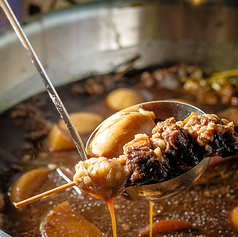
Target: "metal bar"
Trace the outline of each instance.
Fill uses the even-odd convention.
[[[32,62],[41,76],[43,82],[49,95],[55,106],[65,123],[70,133],[78,151],[82,159],[82,160],[86,160],[87,156],[85,150],[84,145],[70,118],[68,113],[63,104],[59,96],[56,91],[47,74],[39,59],[26,36],[20,24],[14,14],[10,6],[6,0],[0,0],[0,5],[5,13],[9,21],[20,40],[23,46],[27,52]]]

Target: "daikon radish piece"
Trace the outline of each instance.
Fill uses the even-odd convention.
[[[134,105],[137,104],[141,103],[144,101],[142,96],[140,95],[135,91],[131,89],[127,88],[121,88],[114,90],[108,94],[108,95],[106,98],[107,106],[116,111],[119,111]]]
[[[41,225],[41,230],[42,236],[49,237],[61,236],[61,237],[65,236],[70,237],[89,237],[87,236],[94,237],[102,237],[104,236],[98,228],[94,225],[88,221],[81,215],[75,211],[69,206],[67,202],[63,202],[50,211],[43,221]]]
[[[29,171],[18,178],[11,188],[11,198],[12,202],[16,203],[31,197],[32,196],[34,196],[48,177],[49,170],[45,168],[38,168],[30,171]]]
[[[52,151],[67,150],[76,148],[71,136],[63,120],[61,120],[56,124],[54,124],[48,135],[48,142],[49,150]],[[77,113],[73,113],[69,115],[74,126],[79,134],[87,134],[92,132],[103,120],[102,116],[95,113],[87,112],[79,112]]]

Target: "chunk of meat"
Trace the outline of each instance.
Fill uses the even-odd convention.
[[[74,178],[75,183],[83,190],[98,198],[100,198],[104,200],[108,200],[113,199],[118,196],[124,191],[125,185],[128,179],[129,173],[127,169],[124,164],[124,160],[123,157],[119,159],[113,159],[109,160],[103,156],[99,158],[91,158],[85,161],[81,161],[75,166],[76,172]]]
[[[20,128],[26,132],[26,136],[29,140],[33,141],[37,141],[37,140],[47,136],[48,133],[51,127],[51,124],[48,119],[50,115],[43,113],[41,109],[36,106],[25,104],[21,103],[23,104],[18,104],[13,110],[11,115],[15,122],[16,126]]]
[[[124,153],[126,157],[126,166],[130,172],[130,177],[128,183],[134,184],[137,183],[143,183],[148,181],[159,180],[167,176],[166,170],[163,166],[162,161],[160,156],[157,157],[156,154],[152,148],[149,137],[144,134],[139,134],[135,136],[135,139],[128,143],[124,147]]]
[[[199,163],[203,158],[203,153],[201,147],[197,144],[195,140],[188,131],[181,126],[183,124],[178,124],[174,118],[170,118],[162,122],[158,122],[152,132],[151,142],[153,149],[159,153],[161,157],[162,162],[166,168],[168,173],[166,178],[169,179],[179,175],[187,171]]]
[[[232,156],[237,154],[238,148],[238,136],[234,129],[234,123],[229,121],[225,119],[220,119],[217,115],[209,114],[204,115],[195,115],[188,119],[185,124],[183,124],[184,129],[188,130],[189,133],[195,138],[197,142],[200,146],[205,148],[204,156],[220,156],[225,157]]]

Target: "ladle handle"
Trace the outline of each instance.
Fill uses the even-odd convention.
[[[62,102],[50,80],[45,70],[33,49],[29,41],[24,33],[20,24],[14,14],[10,6],[6,0],[0,0],[0,5],[2,8],[7,17],[15,32],[19,38],[22,44],[26,50],[32,62],[41,76],[43,82],[49,95],[55,106],[65,123],[73,139],[77,149],[81,156],[82,160],[86,160],[88,158],[87,157],[83,143],[70,118],[68,113],[65,108]]]

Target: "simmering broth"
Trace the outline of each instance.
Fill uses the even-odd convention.
[[[5,198],[5,204],[3,208],[4,221],[3,228],[13,236],[40,236],[39,229],[41,222],[50,210],[66,200],[76,211],[84,216],[89,221],[94,224],[107,236],[112,236],[111,219],[107,206],[104,201],[95,198],[85,193],[80,194],[73,188],[36,202],[20,209],[15,209],[11,202],[11,197],[6,195],[14,180],[24,172],[41,167],[49,169],[46,179],[30,194],[34,195],[64,184],[64,180],[57,171],[58,166],[72,181],[75,165],[80,159],[76,150],[56,151],[49,151],[46,138],[47,132],[43,135],[39,132],[39,137],[33,136],[27,126],[23,129],[19,120],[27,121],[22,112],[16,107],[2,114],[0,128],[2,134],[1,143],[3,147],[25,163],[13,166],[7,173],[5,168],[2,172],[5,176],[2,188]],[[153,204],[153,223],[171,219],[180,220],[190,223],[195,229],[181,231],[175,236],[192,236],[196,235],[207,236],[236,236],[237,232],[230,221],[229,214],[233,207],[237,206],[237,181],[238,176],[237,169],[238,163],[237,159],[229,159],[218,164],[210,165],[205,173],[192,188],[178,196],[162,200]],[[227,104],[214,105],[210,100],[198,101],[194,95],[186,91],[185,82],[177,79],[178,75],[174,73],[172,68],[168,75],[176,75],[169,78],[169,86],[174,84],[175,88],[168,88],[167,84],[160,83],[148,86],[151,79],[148,73],[145,81],[145,72],[135,72],[125,75],[108,87],[104,87],[103,93],[91,92],[87,90],[88,79],[58,89],[66,107],[70,112],[85,111],[90,111],[101,115],[105,118],[116,111],[109,108],[105,100],[108,93],[112,90],[119,87],[127,87],[131,88],[140,94],[144,100],[178,99],[194,104],[208,113],[218,113],[226,110]],[[117,198],[114,203],[117,225],[117,236],[140,236],[141,229],[149,224],[149,202],[133,201]],[[59,118],[47,95],[43,93],[32,98],[24,103],[43,111],[40,118],[44,117],[46,122],[56,123]],[[96,78],[90,80],[103,86],[109,81],[103,75],[101,79]],[[82,134],[82,139],[86,142],[89,134]],[[9,183],[9,175],[15,173],[14,177]],[[12,118],[13,111],[18,111],[18,115]],[[174,236],[174,233],[166,233],[167,236]],[[18,126],[15,125],[18,120]]]

